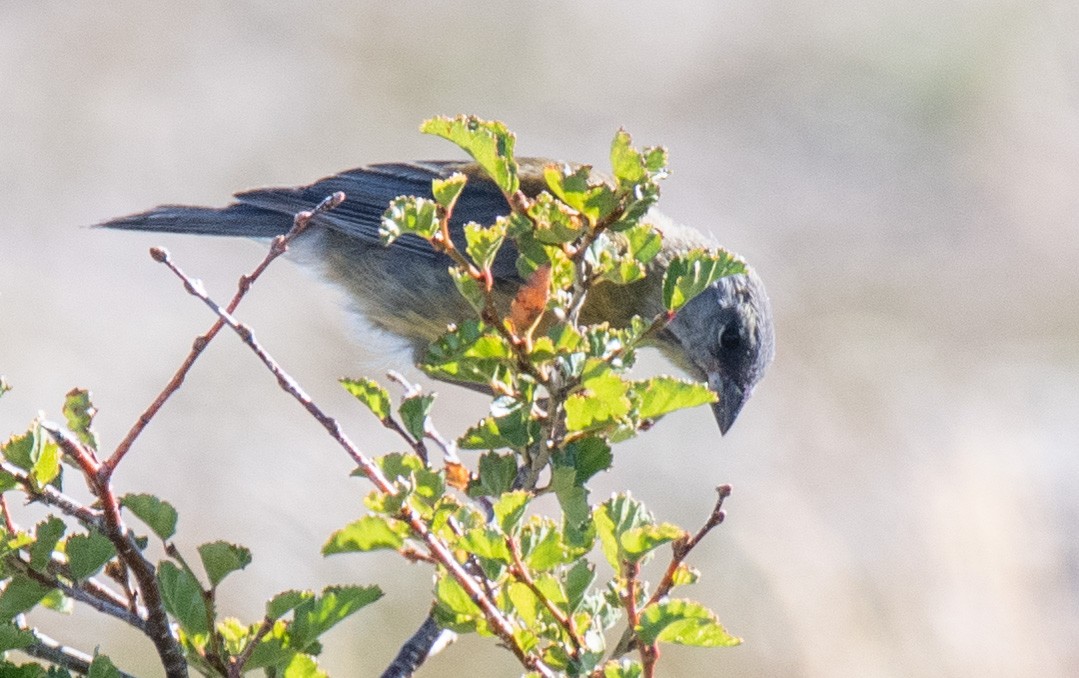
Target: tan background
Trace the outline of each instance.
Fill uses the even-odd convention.
[[[94,232],[79,226],[164,202],[222,203],[233,189],[306,182],[336,170],[374,161],[454,156],[450,145],[415,132],[425,116],[468,112],[504,120],[520,135],[519,151],[603,164],[614,129],[624,124],[642,144],[668,144],[674,169],[662,202],[671,217],[708,229],[758,267],[774,297],[779,345],[777,362],[729,436],[720,441],[707,410],[669,417],[653,433],[618,450],[617,469],[597,482],[597,497],[628,484],[666,520],[696,526],[709,509],[714,484],[734,483],[728,519],[694,558],[706,578],[695,590],[746,643],[732,650],[670,650],[663,658],[670,676],[1069,676],[1079,674],[1079,492],[1079,230],[1076,225],[1079,189],[1079,18],[1073,2],[1019,1],[590,3],[172,2],[3,2],[0,10],[0,370],[18,389],[0,401],[0,434],[21,430],[40,408],[56,418],[63,393],[76,384],[94,389],[103,439],[115,443],[211,319],[145,251],[162,242],[222,299],[262,254],[255,243]],[[428,573],[390,557],[317,555],[327,533],[360,513],[364,483],[348,478],[349,462],[232,337],[221,337],[115,479],[126,490],[156,492],[181,509],[180,545],[225,537],[253,548],[255,564],[227,581],[223,609],[251,620],[276,590],[342,581],[380,582],[390,595],[327,636],[324,665],[334,676],[375,675],[422,617]],[[272,269],[241,311],[270,349],[372,452],[400,447],[339,390],[334,378],[385,370],[355,338],[335,296],[285,262]],[[36,613],[32,620],[86,650],[97,642],[127,670],[155,676],[149,643],[100,618]],[[517,675],[518,669],[493,643],[467,638],[433,662],[423,675]],[[443,385],[436,418],[445,433],[482,414],[482,400]]]

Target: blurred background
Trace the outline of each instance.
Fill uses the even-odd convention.
[[[77,385],[93,389],[105,446],[116,444],[213,318],[145,251],[162,243],[221,300],[265,252],[256,242],[91,231],[84,225],[167,202],[223,204],[235,189],[305,183],[341,169],[377,161],[459,157],[451,144],[416,132],[422,119],[438,114],[472,113],[505,121],[519,136],[518,152],[606,165],[610,137],[624,125],[641,145],[667,144],[674,168],[660,205],[675,219],[709,230],[756,266],[771,291],[779,338],[776,362],[730,434],[721,440],[706,408],[666,418],[651,434],[621,447],[593,497],[629,487],[662,518],[691,528],[707,516],[717,483],[734,484],[727,520],[694,555],[704,580],[689,593],[712,607],[744,645],[727,650],[666,649],[662,665],[669,676],[1079,676],[1079,273],[1079,61],[1077,5],[1049,0],[768,2],[435,3],[74,1],[0,4],[0,371],[16,388],[0,402],[0,436],[22,431],[40,409],[58,419],[64,392]],[[155,492],[179,508],[181,547],[223,538],[252,547],[255,563],[226,582],[222,611],[253,620],[278,590],[341,582],[380,583],[389,595],[328,634],[322,666],[335,676],[376,676],[426,613],[429,571],[388,556],[319,556],[328,533],[361,514],[366,484],[349,476],[349,461],[232,336],[221,335],[122,466],[115,482],[125,491]],[[333,291],[284,261],[271,268],[240,310],[268,348],[373,453],[401,447],[335,384],[338,376],[378,375],[405,362],[372,355]],[[160,676],[148,641],[99,616],[37,612],[31,620],[53,636],[90,652],[95,644],[131,673]],[[468,636],[429,663],[420,675],[518,676],[518,665],[489,641]],[[441,384],[435,422],[454,434],[484,413],[484,400]],[[640,371],[667,369],[655,356]]]

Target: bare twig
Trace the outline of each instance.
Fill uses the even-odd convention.
[[[141,415],[105,463],[108,473],[112,472],[127,453],[134,442],[171,396],[180,388],[195,362],[212,339],[217,335],[225,323],[219,317],[204,334],[197,337],[187,357],[152,403]],[[270,249],[260,264],[251,273],[241,277],[236,292],[226,308],[230,313],[234,312],[253,284],[273,261],[284,253],[293,239],[305,230],[315,216],[339,206],[345,199],[344,192],[336,192],[322,201],[313,210],[298,213],[295,217],[293,227],[287,234],[277,237],[272,241]],[[155,260],[161,261],[168,254],[164,249],[155,247],[150,251]]]
[[[21,652],[37,659],[41,659],[78,673],[85,674],[89,672],[93,657],[85,653],[66,646],[51,638],[35,630],[36,642],[28,647],[20,648]],[[135,678],[134,676],[119,670],[118,675],[122,678]]]

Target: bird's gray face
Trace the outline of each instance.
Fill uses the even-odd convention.
[[[774,357],[774,334],[770,305],[762,283],[755,273],[722,278],[683,307],[669,324],[668,329],[680,346],[690,369],[705,379],[720,399],[713,406],[715,418],[722,433],[727,432]]]

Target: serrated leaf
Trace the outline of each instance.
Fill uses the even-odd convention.
[[[526,585],[520,582],[512,581],[507,588],[507,594],[512,606],[509,610],[519,616],[526,627],[534,627],[538,618],[541,603],[532,590]]]
[[[618,199],[611,187],[604,183],[593,181],[591,167],[586,165],[576,167],[549,165],[544,170],[544,177],[550,190],[561,201],[586,217],[593,224],[611,214],[618,206]]]
[[[379,233],[383,245],[391,245],[400,235],[411,234],[430,240],[439,231],[441,224],[441,215],[438,203],[432,200],[415,196],[400,196],[392,200],[381,218]]]
[[[437,620],[441,626],[459,633],[477,631],[477,621],[482,615],[482,611],[472,600],[469,595],[454,578],[445,573],[440,573],[435,589],[436,605],[434,611]]]
[[[399,408],[399,413],[405,428],[417,440],[424,438],[426,423],[435,397],[432,393],[407,397],[403,400]]]
[[[636,632],[643,643],[650,645],[657,642],[704,647],[734,646],[742,643],[741,639],[730,635],[722,626],[713,612],[696,602],[682,599],[674,599],[647,606],[642,610]]]
[[[495,519],[504,533],[508,535],[513,534],[520,522],[531,498],[530,493],[520,490],[503,493],[494,503],[492,509]]]
[[[31,453],[32,465],[28,472],[37,487],[43,487],[53,482],[60,474],[61,469],[60,464],[61,451],[57,443],[38,426],[38,432],[34,437],[34,447]]]
[[[22,470],[29,471],[33,465],[32,455],[34,450],[37,427],[35,426],[22,435],[14,435],[5,442],[0,450],[3,454],[4,458]]]
[[[642,419],[655,419],[676,410],[716,402],[718,396],[704,384],[668,376],[660,376],[632,383],[633,396],[637,407],[637,415]]]
[[[131,511],[143,522],[163,541],[170,539],[175,533],[178,516],[176,509],[170,504],[151,494],[128,494],[121,497],[120,504]]]
[[[346,390],[369,409],[380,421],[384,421],[390,416],[392,404],[389,394],[386,390],[374,380],[365,378],[358,379],[344,378],[339,381]]]
[[[293,638],[298,647],[306,648],[332,627],[349,616],[382,597],[383,593],[378,586],[332,586],[324,589],[321,596],[315,597],[294,608],[294,618],[292,626]]]
[[[467,176],[459,171],[444,179],[432,179],[432,193],[436,201],[447,210],[451,210],[464,188],[468,180]]]
[[[661,546],[686,536],[686,532],[678,526],[668,523],[647,525],[627,530],[620,536],[620,544],[626,558],[632,562],[639,561],[652,551]]]
[[[449,268],[449,273],[458,291],[461,295],[477,313],[481,312],[485,306],[486,300],[483,284],[467,271],[454,266]]]
[[[663,287],[663,298],[665,307],[671,311],[677,311],[692,299],[722,277],[746,273],[746,266],[742,260],[722,249],[711,252],[703,250],[694,250],[671,261],[664,276]]]
[[[30,566],[36,570],[42,571],[49,562],[59,540],[66,530],[66,526],[60,518],[51,516],[36,525],[34,533],[34,541],[29,547],[30,559]]]
[[[506,220],[498,220],[495,224],[486,227],[474,222],[467,223],[464,227],[464,232],[466,240],[466,252],[479,269],[483,270],[490,267],[503,243],[506,235],[507,225]]]
[[[304,591],[289,590],[280,593],[274,596],[266,605],[266,616],[270,619],[274,620],[278,619],[306,601],[314,597],[314,593],[310,591]]]
[[[69,569],[72,577],[78,580],[88,577],[96,573],[111,559],[116,556],[116,551],[109,539],[96,532],[90,532],[85,535],[78,534],[70,536],[66,543],[66,551],[69,562]]]
[[[587,224],[581,219],[578,213],[556,198],[548,192],[541,192],[529,207],[527,214],[533,220],[535,227],[533,234],[538,241],[547,245],[560,245],[571,242],[583,235]],[[557,167],[549,170],[558,173]]]
[[[515,137],[502,122],[482,120],[474,116],[462,116],[453,118],[439,117],[427,120],[420,127],[421,132],[442,137],[456,144],[472,156],[484,171],[506,195],[517,191],[519,186],[517,164],[513,157]]]
[[[479,473],[479,485],[484,496],[498,496],[511,490],[517,475],[517,467],[516,458],[512,455],[501,455],[492,452],[481,456],[478,467]]]
[[[469,320],[461,323],[453,330],[443,335],[431,345],[421,367],[427,374],[440,379],[489,385],[506,366],[512,363],[512,350],[504,338],[477,320]]]
[[[694,584],[699,580],[701,572],[683,562],[677,567],[671,578],[672,586],[682,586]]]
[[[319,667],[316,658],[307,654],[295,654],[290,660],[281,673],[281,678],[328,678],[328,674]]]
[[[396,519],[373,515],[369,515],[361,518],[333,533],[322,549],[323,555],[353,552],[362,552],[385,549],[396,550],[401,548],[409,534],[408,524]]]
[[[630,185],[638,183],[646,177],[646,172],[642,155],[632,146],[632,140],[630,135],[624,128],[620,128],[616,133],[611,145],[610,160],[613,173],[620,185]]]
[[[0,623],[0,653],[27,647],[36,642],[36,637],[31,631],[20,628],[11,623]]]
[[[596,578],[594,566],[582,557],[570,567],[565,576],[565,584],[568,609],[569,613],[574,614],[579,610],[589,589]]]
[[[630,412],[632,405],[628,397],[629,385],[622,377],[612,371],[609,365],[597,359],[590,359],[586,364],[580,389],[565,400],[566,426],[569,431],[581,431],[613,425]]]
[[[28,611],[38,604],[53,589],[37,582],[21,574],[16,574],[8,582],[0,596],[0,620],[9,620],[17,615]]]
[[[642,504],[626,494],[614,496],[596,508],[593,513],[598,536],[605,556],[615,571],[620,571],[625,556],[621,542],[622,535],[629,530],[639,528],[654,522]]]
[[[91,395],[88,390],[75,388],[67,393],[62,410],[65,416],[68,428],[75,433],[78,439],[89,448],[95,450],[99,447],[96,434],[92,428],[92,422],[97,410],[92,404]]]
[[[510,564],[512,560],[505,538],[498,530],[485,526],[468,529],[458,539],[454,545],[468,553],[483,559],[497,561],[504,564]]]
[[[163,561],[158,567],[158,578],[166,610],[175,618],[186,632],[193,635],[206,634],[209,630],[209,622],[207,618],[207,609],[201,586],[192,574],[169,561]]]
[[[575,484],[583,486],[598,472],[608,470],[613,462],[613,454],[610,446],[604,439],[594,436],[587,436],[572,441],[554,455],[554,462],[556,466],[565,466],[573,469],[575,473],[573,480]]]
[[[229,574],[235,571],[243,569],[252,562],[252,555],[248,548],[223,541],[217,541],[203,544],[197,548],[205,571],[210,581],[212,587],[216,587]]]

